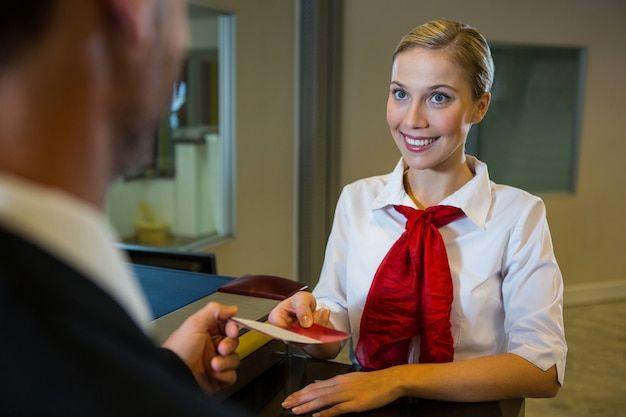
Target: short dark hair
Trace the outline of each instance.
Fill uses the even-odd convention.
[[[15,60],[28,44],[38,39],[43,33],[52,19],[52,15],[57,6],[58,0],[4,0],[3,4],[0,8],[0,69]]]

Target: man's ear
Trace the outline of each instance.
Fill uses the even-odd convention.
[[[479,123],[484,117],[487,112],[490,102],[491,95],[490,92],[485,92],[478,100],[475,106],[474,113],[471,122],[474,123]]]
[[[119,33],[132,43],[141,42],[148,36],[151,29],[150,24],[150,10],[151,4],[158,0],[99,0],[110,19],[113,29]]]

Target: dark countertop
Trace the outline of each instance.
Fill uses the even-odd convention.
[[[282,359],[247,385],[231,395],[228,399],[251,411],[259,417],[276,417],[294,415],[288,410],[284,410],[280,404],[288,394],[302,388],[315,380],[329,378],[335,375],[358,370],[354,366],[340,363],[314,360],[300,355],[284,355]],[[385,416],[454,417],[524,417],[524,399],[474,403],[448,402],[405,398],[379,409],[353,415],[381,417]]]

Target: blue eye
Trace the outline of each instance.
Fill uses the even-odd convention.
[[[436,104],[442,104],[446,103],[449,99],[449,96],[445,95],[447,94],[439,93],[434,93],[431,97],[431,101]]]
[[[397,89],[396,91],[395,89],[392,93],[395,99],[399,100],[403,100],[407,98],[408,97],[407,93],[403,90]]]

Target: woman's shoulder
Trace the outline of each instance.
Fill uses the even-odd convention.
[[[529,220],[529,218],[543,219],[546,215],[546,209],[545,204],[540,197],[522,189],[517,187],[503,184],[492,183],[491,191],[492,197],[492,216],[502,215],[513,219],[514,217],[519,222],[524,222]]]
[[[396,165],[393,171],[385,174],[369,176],[355,180],[345,185],[343,189],[344,193],[353,194],[358,194],[362,193],[378,195],[384,190],[388,190],[394,193],[403,188],[402,179],[404,170],[404,166],[401,159]]]
[[[387,173],[389,174],[378,175],[362,178],[349,183],[344,186],[344,190],[348,192],[361,192],[370,190],[374,191],[383,189],[389,184],[390,180],[391,173]]]
[[[468,157],[470,161],[473,170],[480,178],[478,185],[483,190],[488,182],[490,195],[492,199],[496,204],[510,206],[512,205],[521,207],[526,206],[542,205],[543,201],[540,197],[529,192],[521,188],[511,185],[499,183],[495,182],[490,176],[486,164],[473,157]]]
[[[498,199],[512,203],[523,204],[536,204],[544,202],[538,195],[533,194],[530,192],[512,185],[503,184],[492,182],[491,185],[491,191],[493,196]]]
[[[353,216],[361,215],[365,216],[372,211],[400,201],[402,190],[402,184],[401,175],[399,180],[394,179],[393,173],[389,174],[372,176],[356,180],[344,186],[337,204],[337,208],[340,212],[347,213]]]

